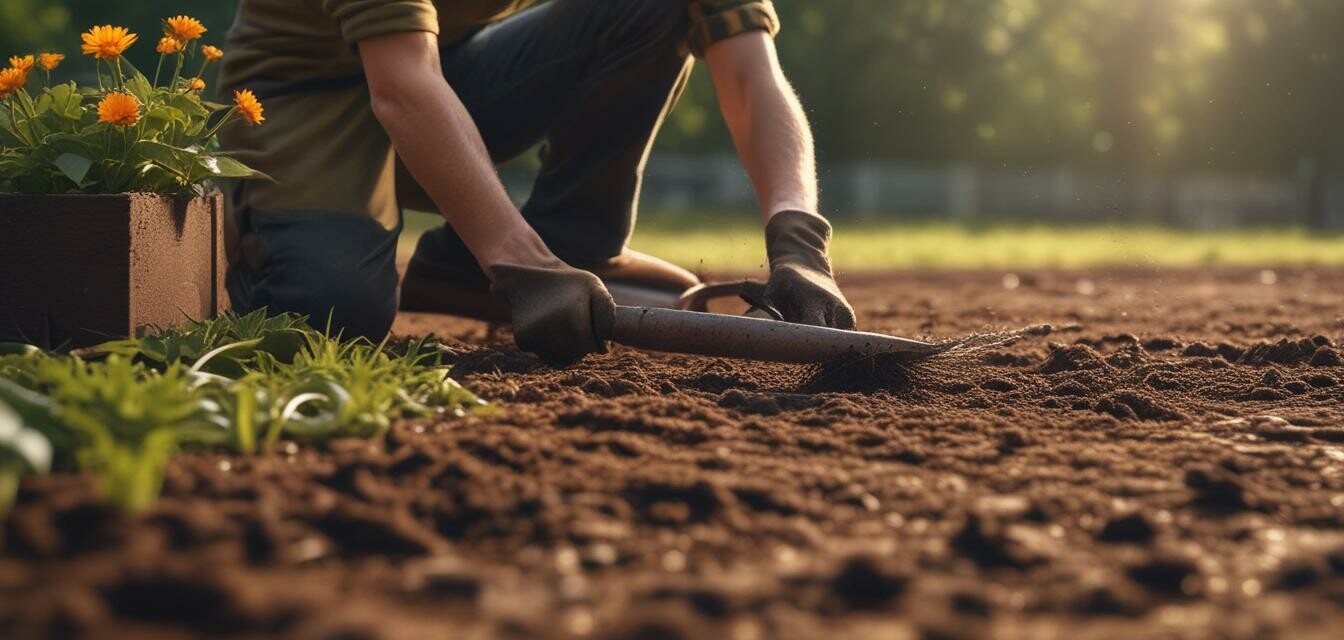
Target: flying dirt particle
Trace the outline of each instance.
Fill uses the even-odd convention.
[[[1139,544],[1151,542],[1157,535],[1157,527],[1140,511],[1110,519],[1097,536],[1098,540],[1109,543],[1134,543]]]

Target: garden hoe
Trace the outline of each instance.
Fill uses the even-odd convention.
[[[761,283],[747,281],[742,283],[700,284],[685,292],[671,308],[617,305],[611,335],[604,337],[620,344],[646,350],[783,363],[814,364],[855,360],[880,356],[911,360],[927,358],[953,349],[957,343],[931,343],[873,333],[841,330],[783,322],[776,311],[760,301]],[[708,312],[709,300],[738,296],[754,305],[746,316],[734,316]]]

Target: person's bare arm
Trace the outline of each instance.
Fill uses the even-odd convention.
[[[437,41],[431,33],[405,32],[365,39],[358,44],[368,83],[373,109],[406,167],[426,191],[487,273],[496,264],[547,265],[558,262],[508,197],[473,119],[441,73]]]
[[[765,221],[782,211],[798,210],[816,213],[818,206],[815,153],[811,130],[800,102],[780,67],[774,42],[765,31],[754,31],[723,40],[709,47],[705,55],[715,86],[720,106],[740,156],[755,187]]]
[[[515,340],[519,347],[554,363],[569,363],[589,353],[605,351],[606,329],[611,323],[615,305],[601,281],[592,274],[569,267],[554,255],[509,199],[472,117],[442,75],[436,39],[428,33],[407,32],[367,39],[358,42],[374,111],[406,167],[434,201],[450,225],[463,240],[493,283],[492,292],[510,306]]]
[[[752,180],[764,218],[770,277],[764,287],[745,289],[743,296],[758,308],[771,309],[786,321],[852,330],[856,324],[854,312],[835,281],[829,255],[832,226],[819,214],[815,153],[811,131],[799,99],[785,77],[779,63],[773,40],[766,31],[753,31],[727,38],[709,47],[705,55],[714,81],[720,106],[740,156]]]

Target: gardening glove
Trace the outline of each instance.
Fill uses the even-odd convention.
[[[821,216],[800,211],[784,211],[772,217],[765,229],[767,250],[770,263],[770,277],[764,288],[755,290],[748,289],[744,296],[751,304],[776,312],[787,322],[852,330],[856,325],[855,313],[835,282],[828,254],[832,230],[830,224]]]
[[[493,282],[492,294],[510,306],[515,342],[519,348],[537,355],[548,363],[558,365],[570,364],[591,353],[606,353],[606,339],[614,322],[615,303],[601,281],[593,274],[573,268],[557,260],[553,265],[534,267],[504,264],[491,267],[488,272]]]

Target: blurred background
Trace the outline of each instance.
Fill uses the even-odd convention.
[[[844,268],[1036,266],[1344,263],[1344,36],[1344,1],[1319,0],[775,0],[783,25],[779,46],[784,65],[807,107],[817,137],[825,212],[838,222],[837,260]],[[758,217],[750,185],[737,162],[703,68],[663,132],[649,166],[635,246],[705,269],[749,269],[761,264]],[[222,0],[136,0],[0,0],[0,54],[52,50],[77,53],[78,33],[93,24],[123,24],[142,34],[137,63],[149,66],[159,18],[185,12],[212,27],[206,41],[222,43],[236,3]],[[504,179],[518,198],[524,198],[536,160],[530,155],[502,168]],[[411,217],[408,241],[435,220],[428,215]]]

